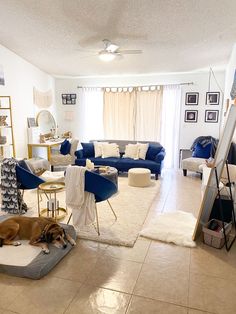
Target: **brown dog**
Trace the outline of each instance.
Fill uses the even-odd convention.
[[[52,243],[59,248],[67,248],[67,241],[73,246],[77,243],[67,234],[66,234],[64,229],[51,218],[35,217],[29,217],[15,216],[17,217],[12,217],[0,223],[0,246],[4,245],[12,245],[17,246],[21,244],[18,240],[30,240],[29,244],[41,247],[44,253],[49,254],[48,243]]]

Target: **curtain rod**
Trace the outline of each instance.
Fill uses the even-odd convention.
[[[185,82],[183,83],[176,83],[170,84],[172,83],[166,84],[157,84],[159,85],[154,84],[150,85],[134,86],[77,86],[77,88],[105,88],[103,89],[110,88],[130,88],[147,87],[156,87],[160,86],[177,85],[192,85],[195,83],[193,82]]]

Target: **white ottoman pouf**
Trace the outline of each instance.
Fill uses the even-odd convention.
[[[128,172],[128,185],[136,187],[145,187],[150,185],[151,181],[151,172],[149,169],[143,168],[131,168]]]

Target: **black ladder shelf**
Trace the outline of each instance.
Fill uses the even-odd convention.
[[[228,161],[225,162],[226,166],[227,175],[228,183],[226,186],[229,187],[230,197],[232,212],[232,225],[234,228],[234,234],[232,239],[230,243],[227,242],[229,242],[227,239],[225,227],[224,214],[224,212],[222,202],[221,193],[220,195],[219,178],[217,173],[217,169],[218,168],[214,167],[216,181],[217,189],[217,196],[219,200],[219,208],[222,224],[223,228],[224,240],[224,244],[226,248],[226,249],[228,252],[231,248],[236,239],[236,223],[235,219],[234,202],[232,194],[232,184],[235,184],[234,182],[232,183],[230,180],[229,170],[228,165]]]

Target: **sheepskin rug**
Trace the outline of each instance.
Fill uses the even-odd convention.
[[[165,213],[161,214],[145,228],[141,230],[140,234],[141,236],[155,240],[159,240],[164,242],[173,243],[180,246],[195,247],[196,243],[192,239],[193,234],[196,222],[196,218],[190,213],[185,212],[181,211],[177,211],[175,212]]]

